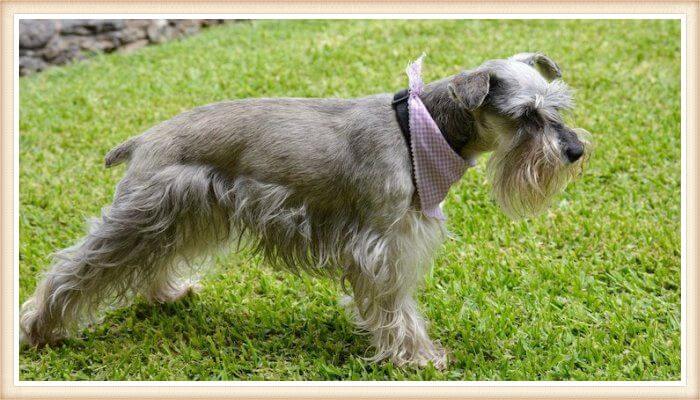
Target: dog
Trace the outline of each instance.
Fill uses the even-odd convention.
[[[353,99],[258,98],[220,102],[192,109],[157,125],[111,150],[104,159],[107,167],[129,162],[124,178],[117,184],[112,205],[104,209],[101,218],[93,219],[87,235],[75,245],[56,253],[53,265],[22,309],[20,320],[22,341],[30,345],[53,344],[64,338],[108,300],[127,300],[138,293],[153,303],[177,301],[193,289],[182,277],[182,268],[230,243],[249,246],[270,264],[296,272],[339,277],[345,291],[353,295],[348,307],[359,329],[370,334],[374,361],[389,360],[399,365],[446,367],[446,349],[430,339],[414,296],[446,231],[444,221],[421,212],[411,148],[407,143],[392,93]],[[487,165],[493,197],[507,215],[517,218],[540,213],[574,176],[578,175],[589,151],[584,130],[566,127],[560,112],[573,106],[571,94],[555,61],[540,53],[521,53],[505,59],[488,60],[479,66],[425,85],[417,96],[428,111],[444,140],[462,159],[474,161],[480,154],[491,153]]]

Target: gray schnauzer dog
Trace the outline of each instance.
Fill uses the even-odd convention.
[[[339,277],[345,290],[352,293],[351,314],[358,327],[370,334],[375,361],[387,359],[402,364],[446,366],[446,351],[429,337],[414,295],[445,232],[443,221],[423,216],[416,201],[411,156],[392,105],[391,93],[353,99],[260,98],[220,102],[186,111],[117,146],[105,156],[107,168],[128,161],[125,177],[117,184],[112,205],[104,209],[101,218],[94,219],[86,236],[75,245],[57,253],[52,266],[22,309],[20,320],[22,341],[31,345],[52,344],[65,337],[108,301],[124,301],[138,293],[153,302],[172,302],[187,294],[192,287],[183,278],[182,267],[231,243],[248,245],[273,265],[292,270]],[[505,59],[490,60],[473,69],[425,85],[420,97],[449,145],[466,160],[491,151],[487,166],[494,198],[506,214],[517,218],[542,211],[550,201],[580,170],[588,148],[582,130],[567,128],[559,112],[572,107],[571,95],[556,63],[542,54],[524,53]]]

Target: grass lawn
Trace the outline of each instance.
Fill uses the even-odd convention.
[[[522,51],[542,50],[561,64],[565,80],[576,89],[577,107],[567,118],[571,125],[589,129],[597,146],[582,178],[568,187],[551,211],[524,221],[509,221],[492,202],[484,173],[485,157],[452,189],[445,207],[452,235],[438,255],[419,299],[430,322],[430,335],[449,349],[451,364],[445,371],[394,367],[391,363],[376,365],[365,361],[368,338],[356,335],[338,303],[341,291],[335,282],[277,272],[245,254],[223,254],[216,260],[199,294],[172,305],[150,306],[138,298],[131,307],[109,311],[103,321],[56,348],[27,349],[20,354],[21,380],[680,380],[680,184],[681,162],[680,107],[680,21],[635,20],[579,21],[254,21],[212,28],[197,36],[141,50],[131,55],[114,54],[20,79],[20,302],[33,292],[38,274],[48,266],[51,252],[69,245],[83,235],[85,217],[97,215],[110,200],[124,167],[107,170],[101,165],[104,154],[119,142],[192,107],[226,99],[269,96],[352,97],[397,90],[407,85],[403,67],[425,50],[425,81],[437,79],[492,58],[503,58]]]

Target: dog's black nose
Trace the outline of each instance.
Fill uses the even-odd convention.
[[[584,149],[582,145],[578,144],[568,145],[564,153],[569,162],[572,163],[578,160],[583,155],[584,151]]]

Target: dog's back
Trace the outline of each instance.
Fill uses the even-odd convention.
[[[264,182],[284,185],[297,193],[303,193],[319,204],[336,201],[338,197],[351,198],[381,192],[383,197],[410,197],[412,190],[409,155],[391,107],[389,94],[357,99],[251,99],[221,102],[193,109],[155,126],[140,136],[130,139],[111,150],[104,159],[108,168],[130,159],[132,164],[130,169],[142,173],[159,170],[167,166],[180,164],[212,166],[228,177],[244,176]],[[386,190],[398,192],[391,195]]]

